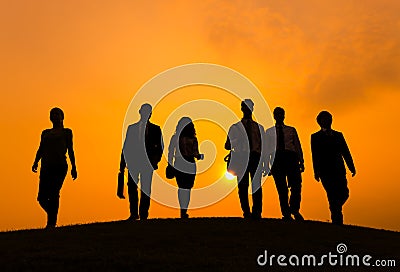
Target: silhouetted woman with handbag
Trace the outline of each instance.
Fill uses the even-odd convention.
[[[168,160],[169,165],[174,167],[174,172],[178,187],[178,198],[181,210],[181,218],[188,218],[187,210],[189,205],[191,190],[193,188],[196,174],[196,164],[195,159],[199,160],[204,159],[204,155],[199,153],[198,146],[198,142],[196,137],[196,133],[194,125],[192,121],[189,117],[184,117],[179,120],[176,129],[175,134],[172,136],[169,147]]]

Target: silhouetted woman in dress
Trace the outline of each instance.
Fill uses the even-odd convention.
[[[72,130],[63,126],[64,114],[60,108],[53,108],[50,112],[50,119],[53,124],[52,129],[46,129],[42,132],[40,144],[31,170],[36,173],[37,171],[39,161],[41,161],[40,176],[39,189],[37,201],[47,214],[47,224],[46,228],[52,228],[56,226],[59,204],[60,191],[67,173],[68,168],[66,156],[67,151],[72,166],[71,173],[73,180],[77,179],[77,174],[73,147]]]
[[[196,137],[196,133],[194,125],[192,121],[189,117],[183,117],[178,122],[175,133],[172,137],[169,146],[168,163],[175,167],[175,175],[178,186],[178,198],[181,210],[181,218],[188,218],[187,210],[190,202],[190,194],[194,184],[196,173],[196,164],[195,159],[203,159],[204,155],[199,153],[198,146],[198,142]]]

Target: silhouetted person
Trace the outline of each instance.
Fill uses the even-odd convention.
[[[311,144],[314,173],[315,178],[318,182],[321,181],[324,188],[326,190],[331,214],[332,223],[342,225],[343,223],[343,219],[342,208],[349,196],[349,190],[347,184],[345,162],[354,177],[356,172],[352,157],[346,142],[342,133],[331,129],[332,121],[332,115],[326,111],[321,111],[317,117],[317,121],[321,128],[321,130],[311,135]]]
[[[64,114],[60,108],[53,108],[50,112],[50,119],[53,125],[52,129],[46,129],[42,132],[40,144],[31,170],[36,174],[39,161],[41,161],[40,174],[39,190],[37,199],[40,205],[47,214],[47,223],[46,228],[55,228],[58,214],[60,191],[67,173],[68,167],[66,156],[67,151],[72,167],[71,174],[74,181],[77,177],[77,172],[75,162],[74,150],[73,149],[72,130],[63,126]]]
[[[201,154],[199,154],[198,145],[195,128],[192,120],[188,117],[183,117],[178,122],[175,133],[171,138],[168,150],[168,163],[175,168],[175,177],[179,188],[178,191],[178,198],[181,210],[181,218],[188,218],[187,210],[189,205],[191,190],[193,188],[197,169],[195,159],[202,159],[205,157]]]
[[[130,206],[130,216],[127,220],[135,220],[139,219],[139,214],[141,220],[147,219],[150,205],[151,188],[152,182],[153,171],[158,169],[158,164],[161,159],[163,150],[162,134],[159,126],[152,124],[149,120],[152,113],[152,106],[146,103],[142,105],[139,111],[141,117],[139,122],[129,125],[126,136],[120,162],[120,170],[119,177],[123,176],[126,166],[128,169],[128,191]],[[121,199],[125,198],[123,194],[123,183],[118,185],[119,189],[116,195]],[[141,193],[139,211],[138,208],[139,199],[138,194],[138,183],[141,182]],[[120,177],[118,182],[121,182]]]
[[[241,102],[241,110],[243,113],[243,117],[241,121],[235,124],[230,127],[224,149],[231,150],[231,163],[236,165],[235,160],[239,161],[238,166],[238,173],[236,173],[238,180],[238,192],[241,206],[244,218],[261,218],[262,208],[262,192],[261,181],[263,168],[261,159],[262,153],[262,144],[264,140],[264,130],[263,126],[259,124],[252,119],[252,113],[255,105],[251,99],[246,99]],[[250,211],[248,196],[249,180],[249,176],[251,177],[252,189],[252,196],[253,204],[252,211]]]
[[[300,210],[301,194],[301,185],[302,181],[301,174],[304,170],[304,163],[303,154],[299,138],[295,128],[284,124],[285,114],[284,108],[276,107],[273,113],[276,123],[274,127],[270,128],[266,131],[267,139],[270,143],[276,141],[275,151],[268,148],[266,165],[272,165],[270,174],[273,176],[278,193],[282,215],[284,220],[292,220],[292,216],[293,214],[296,220],[304,220],[299,211]],[[290,201],[288,197],[289,187],[290,189]]]

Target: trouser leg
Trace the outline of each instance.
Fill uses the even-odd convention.
[[[56,226],[59,207],[59,203],[60,191],[62,187],[65,177],[67,173],[67,165],[57,165],[50,167],[45,167],[41,169],[38,199],[39,203],[44,210],[47,214],[47,226]]]
[[[292,214],[299,213],[301,200],[301,193],[302,183],[301,174],[299,170],[293,172],[288,174],[288,183],[290,187],[290,198],[289,203],[290,211]]]
[[[256,217],[261,217],[262,211],[262,187],[260,186],[258,187],[257,185],[255,186],[259,188],[257,190],[253,191],[252,195],[253,205],[252,210],[252,214]],[[254,183],[251,184],[254,186]],[[261,182],[260,180],[260,184],[261,186]],[[254,182],[253,180],[252,182]]]
[[[146,167],[140,172],[141,192],[141,196],[139,210],[139,214],[141,219],[147,219],[149,212],[150,203],[151,197],[151,188],[152,184],[153,168]]]
[[[249,204],[248,196],[249,178],[249,173],[250,172],[246,171],[241,179],[238,184],[238,190],[239,198],[244,217],[247,217],[251,215]]]
[[[281,173],[275,173],[273,175],[279,198],[282,215],[282,216],[287,217],[291,217],[290,213],[288,201],[288,189],[286,179],[286,175],[285,175]]]
[[[329,208],[331,213],[331,217],[332,223],[342,225],[340,224],[344,224],[343,223],[342,204],[341,204],[339,199],[331,197],[328,196]]]
[[[347,181],[345,177],[326,177],[322,178],[322,182],[327,194],[331,216],[332,223],[342,225],[343,223],[343,217],[342,208],[349,196],[349,191],[347,185]]]
[[[49,204],[48,201],[49,200],[48,193],[44,192],[45,189],[39,189],[39,194],[37,199],[42,209],[47,213],[48,213]]]
[[[257,218],[261,217],[262,209],[262,188],[261,184],[262,174],[261,168],[259,169],[258,170],[259,157],[253,158],[255,159],[250,158],[250,173],[252,185],[252,201],[253,199],[252,215]]]
[[[178,198],[181,210],[181,215],[185,215],[187,212],[187,210],[189,205],[190,199],[190,195],[191,191],[192,190],[188,189],[179,188],[178,191]]]
[[[138,208],[138,200],[139,202],[138,195],[138,187],[137,185],[139,176],[137,171],[133,170],[129,170],[128,181],[128,194],[129,198],[130,216],[132,218],[137,218],[139,217]]]
[[[56,226],[57,219],[58,215],[59,205],[59,193],[58,195],[54,194],[49,200],[48,216],[47,223],[48,226]]]

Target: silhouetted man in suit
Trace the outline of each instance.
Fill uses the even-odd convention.
[[[134,220],[139,219],[139,214],[141,220],[147,219],[150,202],[151,188],[153,171],[158,169],[158,164],[162,157],[163,147],[162,135],[160,127],[154,124],[149,121],[152,111],[152,106],[146,103],[142,105],[139,111],[141,117],[140,121],[129,126],[127,132],[121,157],[118,190],[117,194],[119,198],[125,198],[123,194],[123,178],[125,167],[127,167],[129,172],[128,179],[128,191],[130,206],[130,216],[127,220]],[[141,193],[139,211],[138,210],[138,183],[141,182]]]
[[[344,160],[353,176],[357,173],[356,172],[352,157],[346,142],[342,133],[331,129],[332,119],[332,115],[326,111],[321,111],[317,117],[317,121],[321,128],[321,130],[311,135],[311,144],[314,173],[315,178],[318,182],[321,181],[324,188],[326,190],[331,214],[332,223],[342,225],[343,221],[342,207],[348,198],[349,196],[349,190],[347,186],[346,171]]]
[[[270,148],[268,148],[266,165],[272,165],[270,174],[273,176],[278,193],[282,215],[284,220],[292,220],[292,216],[293,214],[296,220],[304,220],[299,211],[300,210],[301,194],[301,185],[302,181],[301,174],[304,170],[304,163],[303,154],[299,138],[295,128],[284,124],[285,112],[282,107],[275,108],[273,113],[276,123],[274,127],[268,129],[266,132],[267,143],[271,143],[276,142],[275,150]],[[289,187],[291,192],[290,201],[288,197]]]
[[[262,196],[261,179],[263,167],[262,166],[263,161],[261,160],[262,154],[262,144],[264,140],[264,130],[263,126],[259,124],[252,119],[252,114],[254,107],[253,101],[249,99],[245,99],[241,104],[241,110],[243,113],[243,117],[241,121],[235,124],[230,127],[224,149],[231,150],[231,164],[238,160],[239,169],[237,170],[238,186],[238,190],[240,202],[244,218],[252,218],[257,219],[261,218],[262,208]],[[250,210],[248,196],[249,180],[249,176],[251,177],[252,189],[252,196],[253,202],[252,213]]]

